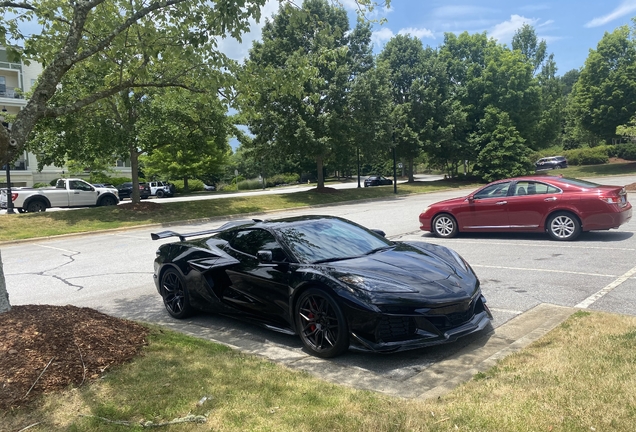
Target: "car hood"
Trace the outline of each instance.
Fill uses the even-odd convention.
[[[437,202],[429,206],[430,207],[434,207],[450,205],[459,204],[463,203],[467,198],[469,196],[461,196],[463,197],[458,197],[445,200]]]
[[[336,277],[343,275],[356,276],[381,281],[393,285],[407,287],[414,293],[418,293],[424,296],[433,303],[444,303],[450,301],[465,300],[472,297],[479,285],[477,278],[470,267],[464,263],[464,268],[454,257],[450,250],[441,246],[426,244],[396,243],[395,248],[366,256],[329,263]]]

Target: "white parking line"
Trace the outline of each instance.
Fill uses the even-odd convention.
[[[587,276],[612,277],[616,277],[616,275],[601,274],[595,273],[590,273],[570,271],[560,270],[547,269],[533,268],[509,267],[503,266],[491,266],[487,265],[471,264],[471,267],[482,268],[491,268],[498,269],[515,270],[532,271],[547,272],[556,273],[571,274]]]
[[[617,287],[636,274],[636,266],[608,285],[596,293],[592,295],[575,306],[575,307],[580,308],[587,308]]]

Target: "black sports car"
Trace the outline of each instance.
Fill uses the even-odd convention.
[[[389,352],[445,343],[486,328],[492,318],[481,292],[479,281],[470,266],[454,251],[442,246],[420,242],[391,242],[380,231],[370,230],[345,219],[326,216],[307,216],[267,221],[255,220],[230,222],[217,229],[186,234],[167,231],[151,235],[154,240],[178,235],[181,241],[160,245],[154,265],[155,284],[168,312],[175,318],[183,318],[198,310],[238,316],[288,334],[299,334],[304,345],[312,354],[321,357],[335,357],[350,347],[378,352]],[[207,237],[189,240],[187,237]]]

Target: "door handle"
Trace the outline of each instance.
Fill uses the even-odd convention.
[[[78,194],[81,192],[77,191],[75,192],[74,193],[74,194]]]
[[[553,201],[555,201],[558,199],[555,197],[550,197],[543,200],[547,202]]]
[[[507,204],[507,201],[500,201],[495,203],[497,204],[495,205],[503,205]]]

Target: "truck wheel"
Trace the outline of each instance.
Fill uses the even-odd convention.
[[[41,212],[45,212],[47,207],[45,203],[43,201],[38,199],[39,200],[34,200],[28,203],[26,207],[26,211],[30,213]]]
[[[116,201],[114,197],[110,196],[105,196],[107,197],[103,197],[99,205],[102,206],[111,206],[116,205]]]
[[[163,190],[157,190],[156,195],[159,198],[163,198],[165,194]]]

